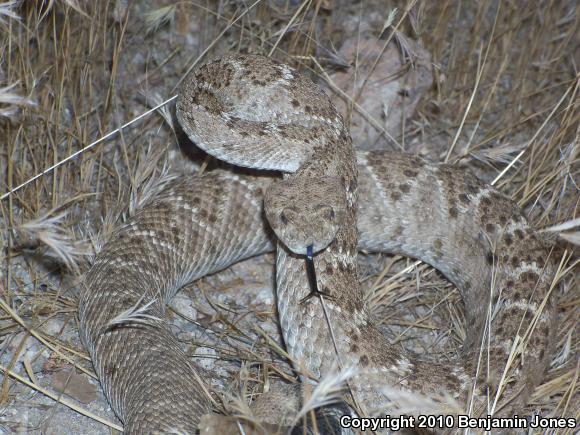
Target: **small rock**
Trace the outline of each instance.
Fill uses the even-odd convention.
[[[74,399],[86,404],[93,402],[97,398],[96,387],[82,375],[77,374],[75,370],[68,369],[57,372],[52,376],[52,387],[59,392],[63,393]]]
[[[404,64],[400,50],[392,41],[382,53],[384,41],[369,37],[360,41],[356,38],[346,39],[339,53],[351,66],[348,70],[337,72],[331,75],[332,82],[353,100],[360,94],[356,102],[377,125],[374,124],[354,108],[350,120],[350,131],[357,149],[366,150],[384,148],[385,139],[381,137],[381,128],[394,138],[398,137],[402,132],[403,121],[411,118],[419,100],[431,86],[433,81],[430,53],[413,40],[405,38],[406,44],[413,56],[414,66]],[[347,105],[342,97],[333,92],[331,99],[347,120]],[[380,55],[380,59],[373,70],[373,66]]]

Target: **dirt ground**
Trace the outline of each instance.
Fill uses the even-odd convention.
[[[512,197],[525,211],[533,223],[563,248],[558,298],[559,326],[552,362],[544,381],[532,398],[526,413],[580,418],[578,315],[580,311],[579,271],[580,129],[580,8],[575,1],[510,1],[266,0],[213,0],[176,2],[157,0],[51,0],[43,2],[8,1],[0,4],[0,326],[0,433],[87,434],[111,433],[122,427],[103,395],[77,331],[76,302],[83,275],[114,225],[130,217],[139,201],[164,170],[187,177],[213,163],[185,138],[174,118],[174,100],[136,121],[139,116],[174,96],[183,77],[197,65],[222,54],[239,51],[266,54],[296,66],[325,87],[350,123],[355,144],[362,148],[398,149],[467,168]],[[230,413],[232,397],[250,398],[261,393],[272,379],[296,379],[284,353],[277,325],[273,284],[274,257],[270,254],[244,262],[186,287],[174,300],[168,314],[182,347],[207,373],[208,383]],[[431,358],[445,358],[458,353],[465,328],[459,294],[435,269],[405,257],[360,255],[361,274],[369,305],[393,343]]]

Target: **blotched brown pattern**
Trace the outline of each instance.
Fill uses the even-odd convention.
[[[507,415],[525,404],[532,389],[540,382],[547,366],[555,320],[554,298],[547,299],[556,265],[548,245],[537,235],[514,202],[462,169],[433,164],[405,154],[379,151],[358,154],[355,166],[350,138],[333,106],[317,86],[291,68],[262,57],[237,55],[214,61],[196,70],[183,86],[177,106],[178,118],[188,136],[211,154],[232,163],[296,173],[285,178],[327,176],[339,178],[346,202],[344,222],[328,249],[315,258],[320,288],[334,297],[327,301],[342,363],[365,369],[349,383],[359,405],[370,414],[390,401],[380,388],[384,385],[439,397],[452,397],[465,404],[474,384],[475,414],[486,414],[487,393],[492,402],[516,334],[529,340],[500,399],[498,415]],[[124,422],[126,433],[167,432],[193,433],[202,415],[210,411],[210,404],[201,387],[195,366],[185,357],[163,318],[164,305],[184,284],[243,259],[273,250],[272,236],[263,215],[262,200],[270,182],[219,170],[204,175],[172,182],[128,222],[118,229],[101,251],[86,278],[78,309],[82,335],[111,406]],[[362,297],[356,270],[356,248],[367,251],[397,253],[418,258],[436,267],[459,288],[466,305],[467,333],[463,354],[454,362],[428,363],[392,347],[372,323]],[[322,375],[336,362],[336,354],[317,299],[300,306],[299,300],[309,292],[303,259],[280,247],[277,260],[278,306],[282,329],[289,352],[309,370]],[[154,301],[147,312],[161,320],[134,321],[111,325],[110,321],[132,307]],[[488,313],[492,313],[490,337],[482,341]],[[484,346],[476,384],[474,380],[482,342]]]

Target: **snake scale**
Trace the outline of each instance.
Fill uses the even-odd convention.
[[[344,122],[327,97],[315,84],[288,66],[257,55],[234,55],[208,62],[192,73],[183,84],[177,104],[177,118],[192,141],[215,157],[237,165],[281,171],[283,179],[260,177],[218,169],[202,175],[172,180],[150,202],[112,234],[87,274],[79,305],[81,335],[110,404],[124,424],[126,433],[194,432],[202,415],[211,411],[210,401],[195,365],[185,355],[164,319],[164,306],[183,285],[239,261],[275,249],[277,236],[277,300],[282,332],[288,351],[301,367],[320,377],[336,366],[338,350],[341,366],[355,366],[359,369],[348,385],[359,410],[369,416],[398,406],[382,385],[470,405],[472,415],[509,415],[525,405],[534,387],[542,380],[550,356],[555,323],[555,297],[549,297],[556,266],[549,244],[534,231],[520,210],[509,198],[464,170],[397,152],[373,151],[355,154]],[[462,353],[454,360],[436,363],[407,354],[391,345],[372,322],[357,279],[356,251],[396,253],[423,260],[441,271],[459,290],[465,303],[466,335]],[[319,288],[330,296],[324,300],[335,337],[333,342],[318,298],[300,302],[310,291],[302,254],[309,243],[319,252],[314,258]],[[517,334],[526,342],[519,356],[504,371]],[[499,385],[503,385],[497,403],[493,401]]]

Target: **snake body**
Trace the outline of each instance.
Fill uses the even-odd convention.
[[[191,74],[183,86],[177,106],[178,119],[188,136],[212,155],[234,164],[285,172],[283,181],[218,170],[200,176],[172,181],[130,220],[118,229],[101,250],[86,278],[78,309],[82,335],[108,400],[129,433],[160,432],[192,432],[202,416],[210,411],[210,401],[196,368],[185,356],[163,319],[164,304],[185,284],[243,259],[273,250],[276,242],[264,213],[279,237],[277,260],[277,299],[282,331],[289,352],[301,367],[320,377],[339,364],[361,369],[349,382],[354,401],[367,416],[399,407],[392,390],[412,391],[444,402],[450,398],[466,406],[472,415],[509,415],[523,406],[546,370],[553,340],[555,313],[554,298],[549,298],[556,265],[548,245],[533,229],[513,201],[466,171],[446,165],[437,165],[403,153],[374,151],[355,154],[341,118],[321,90],[290,67],[259,56],[236,55],[210,62]],[[394,348],[375,326],[364,303],[356,271],[356,251],[397,253],[423,260],[437,268],[458,287],[465,303],[466,335],[462,353],[455,361],[430,362]],[[299,301],[311,291],[299,250],[330,235],[333,239],[316,248],[321,252],[314,257],[319,288],[332,297],[325,300],[335,339],[331,337],[319,300]],[[506,368],[513,347],[520,353]],[[523,337],[524,346],[513,346],[515,336]],[[145,316],[138,309],[147,303]]]

